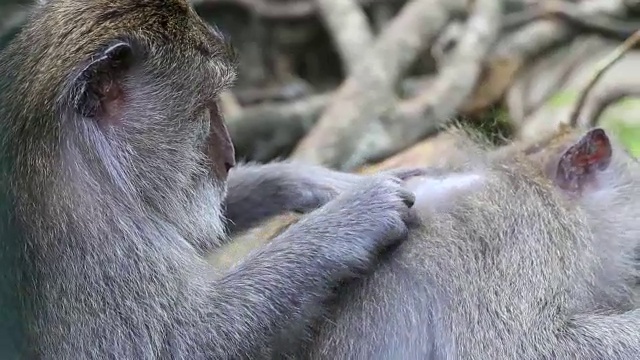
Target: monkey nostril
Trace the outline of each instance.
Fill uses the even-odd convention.
[[[225,162],[225,168],[227,173],[234,167],[236,166],[235,161],[231,162]]]

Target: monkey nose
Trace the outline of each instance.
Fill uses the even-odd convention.
[[[236,166],[235,151],[235,150],[231,142],[229,141],[228,147],[225,152],[225,155],[223,159],[225,168],[227,172],[228,173],[232,168]]]
[[[236,166],[236,163],[234,159],[233,161],[229,162],[230,161],[225,162],[225,168],[227,173],[229,173],[229,172],[232,168]]]

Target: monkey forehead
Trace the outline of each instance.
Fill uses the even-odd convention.
[[[196,55],[214,59],[219,66],[235,67],[235,54],[231,45],[219,31],[204,22],[186,0],[94,0],[90,1],[70,0],[49,0],[36,10],[36,20],[26,36],[45,48],[40,50],[42,59],[54,59],[58,69],[47,69],[48,71],[58,70],[65,65],[76,65],[105,45],[117,38],[131,38],[140,40],[141,45],[149,46],[153,50],[169,48],[180,51],[183,59],[187,59]]]

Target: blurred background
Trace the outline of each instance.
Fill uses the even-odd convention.
[[[640,0],[269,0],[192,0],[197,12],[229,37],[239,55],[239,77],[233,89],[221,95],[222,106],[237,148],[238,158],[263,162],[277,158],[292,157],[347,170],[382,168],[403,165],[427,164],[451,144],[441,130],[452,123],[462,123],[482,131],[491,141],[499,144],[511,140],[533,141],[556,131],[563,124],[586,127],[598,124],[614,131],[630,152],[640,156],[640,53],[637,49],[640,25]],[[0,0],[0,50],[16,34],[25,20],[30,0]]]

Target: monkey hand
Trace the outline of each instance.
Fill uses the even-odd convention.
[[[230,221],[229,232],[235,232],[244,230],[254,226],[266,218],[287,212],[309,213],[323,206],[365,179],[371,176],[338,171],[320,166],[286,162],[261,165],[246,165],[233,169],[229,174],[227,195],[225,201],[225,215]],[[402,180],[420,173],[424,170],[412,169],[404,169],[389,171],[385,175]]]
[[[325,205],[335,198],[339,195],[348,191],[365,179],[382,175],[399,179],[400,180],[405,180],[415,176],[419,176],[424,174],[424,168],[411,168],[395,169],[387,171],[374,175],[365,175],[343,172],[320,167],[313,167],[312,171],[304,172],[309,175],[306,180],[297,183],[298,191],[292,192],[298,194],[293,211],[303,213],[307,213]]]
[[[414,201],[414,194],[402,187],[402,178],[386,175],[376,175],[365,177],[324,206],[301,221],[298,225],[303,226],[309,231],[321,235],[332,254],[331,258],[336,258],[353,270],[365,271],[371,268],[378,254],[387,248],[405,239],[408,232],[408,222],[410,218],[410,209]]]

